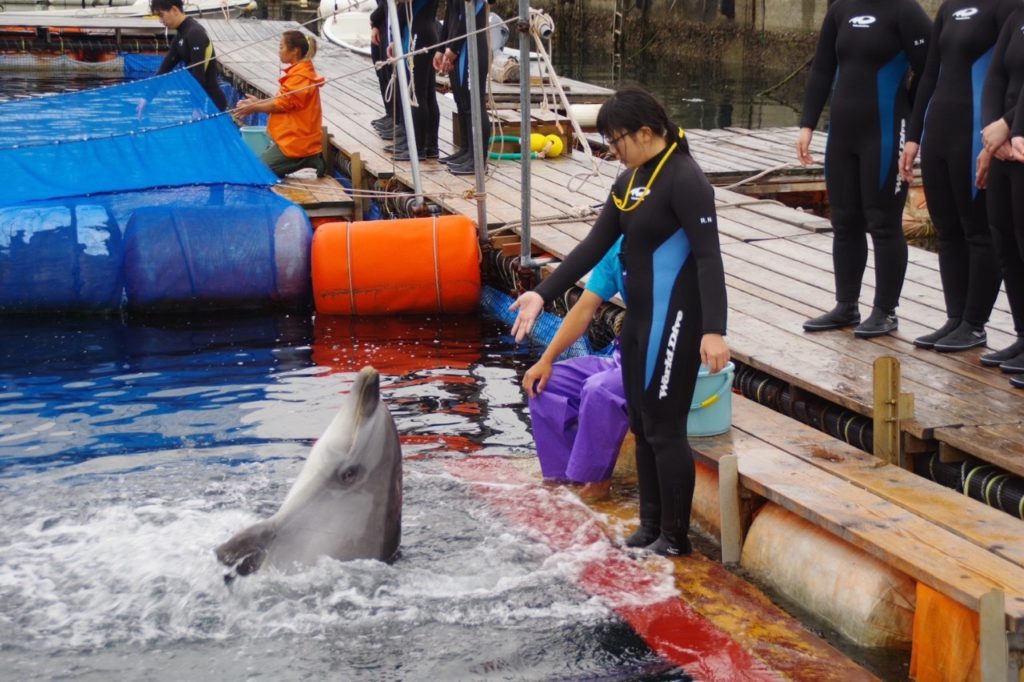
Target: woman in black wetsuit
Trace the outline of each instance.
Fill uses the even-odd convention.
[[[727,306],[713,189],[690,154],[683,131],[670,123],[664,109],[648,92],[633,88],[617,91],[599,110],[597,126],[627,169],[613,184],[612,192],[590,233],[534,291],[523,294],[511,307],[519,312],[512,329],[518,341],[528,334],[544,305],[568,288],[595,265],[621,234],[625,237],[622,249],[628,305],[621,337],[623,375],[630,425],[636,437],[636,455],[640,494],[640,527],[625,543],[666,555],[683,555],[691,551],[688,535],[694,480],[694,465],[685,426],[701,361],[714,373],[722,369],[730,358],[725,339]]]
[[[987,215],[985,191],[977,186],[978,155],[984,177],[990,158],[981,141],[981,96],[985,77],[1000,30],[1012,11],[1021,6],[1021,0],[946,0],[939,9],[933,27],[926,67],[920,81],[900,170],[906,184],[913,180],[913,164],[923,137],[925,143],[921,155],[921,170],[929,213],[938,234],[939,265],[948,319],[939,329],[913,340],[916,346],[944,352],[960,351],[986,344],[985,326],[997,296],[1001,280]]]
[[[1006,291],[1018,340],[1007,348],[982,356],[981,363],[987,366],[999,366],[1004,372],[1016,374],[1024,373],[1024,161],[1015,158],[1009,141],[1013,134],[1024,134],[1024,121],[1019,102],[1024,96],[1024,3],[1006,20],[996,43],[986,78],[982,98],[983,144],[992,157],[987,179],[987,207],[995,248],[1001,264]],[[1015,376],[1010,383],[1024,389],[1024,381]]]
[[[925,66],[931,22],[916,0],[837,0],[830,5],[823,23],[807,87],[797,157],[805,165],[814,162],[808,152],[813,132],[831,92],[831,118],[825,162],[826,181],[834,228],[833,259],[837,305],[827,313],[804,322],[805,331],[818,331],[856,325],[855,335],[864,338],[887,334],[898,328],[895,312],[901,294],[908,254],[901,223],[907,188],[898,170],[912,98],[906,86],[908,64],[919,75]],[[861,324],[858,301],[868,253],[867,234],[871,235],[875,253],[876,286],[872,314]]]

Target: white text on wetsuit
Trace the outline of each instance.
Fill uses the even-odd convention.
[[[671,371],[674,358],[674,354],[683,317],[683,312],[678,310],[667,344],[664,365],[664,372],[660,382],[659,395],[659,399],[663,399],[667,397]]]

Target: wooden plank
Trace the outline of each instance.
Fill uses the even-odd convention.
[[[1008,628],[1016,633],[1024,622],[1024,569],[987,552],[979,551],[977,546],[873,494],[793,457],[735,427],[729,434],[693,442],[701,453],[738,454],[741,485],[749,490],[778,504],[972,609],[978,610],[982,595],[1000,588],[1007,596],[1005,619]]]
[[[743,541],[743,536],[740,512],[740,492],[738,468],[738,460],[736,455],[725,455],[719,459],[718,465],[719,495],[721,527],[721,536],[720,541],[722,556],[722,562],[726,564],[739,564]]]
[[[1024,421],[1008,419],[1006,423],[993,423],[981,425],[967,425],[956,427],[937,428],[933,435],[935,439],[1020,476],[1024,476]],[[1024,414],[1015,402],[1017,416]]]
[[[733,394],[733,422],[735,427],[808,463],[843,479],[911,512],[971,542],[981,550],[991,552],[1019,566],[1024,567],[1024,523],[1001,511],[898,467],[884,464],[871,455],[814,428],[798,422],[744,397]]]

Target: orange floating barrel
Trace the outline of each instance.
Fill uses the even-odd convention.
[[[325,223],[316,229],[312,244],[312,270],[315,307],[318,313],[342,315],[372,315],[426,313],[467,313],[478,309],[480,293],[480,256],[474,222],[465,216],[444,216],[398,220]]]

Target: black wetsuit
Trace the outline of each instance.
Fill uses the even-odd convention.
[[[370,44],[371,60],[375,65],[387,59],[386,50],[390,37],[388,26],[388,12],[386,0],[377,0],[377,6],[371,14],[370,19],[371,28],[378,29],[380,37],[380,44]],[[392,67],[387,64],[376,70],[380,90],[385,110],[389,115],[396,117],[393,107],[394,101],[388,94],[388,87],[392,74]]]
[[[901,226],[907,188],[898,174],[898,160],[902,150],[912,98],[906,86],[908,64],[918,75],[924,70],[931,22],[916,0],[836,0],[829,8],[823,23],[807,87],[801,126],[814,129],[831,91],[831,119],[826,150],[825,171],[834,231],[833,256],[837,302],[854,303],[858,300],[868,252],[866,234],[871,233],[875,251],[876,281],[874,306],[891,313],[898,304],[907,264],[907,246]]]
[[[432,65],[433,51],[429,50],[413,57],[412,87],[417,106],[412,107],[412,116],[417,148],[422,155],[426,149],[436,153],[438,144],[439,110],[436,97],[436,73]],[[437,23],[438,0],[411,0],[411,3],[399,3],[398,10],[399,24],[405,53],[434,45],[438,42]],[[407,5],[411,4],[411,31],[409,26]]]
[[[466,40],[466,0],[449,0],[445,21],[445,33],[444,40],[454,40],[445,46],[457,55],[454,68],[450,75],[452,92],[456,103],[460,132],[462,136],[460,148],[465,149],[470,139],[469,131],[472,131],[471,97],[469,52]],[[489,78],[490,51],[488,47],[487,30],[476,34],[478,60],[479,98],[482,117],[481,139],[484,145],[484,159],[489,145],[490,125],[486,104],[487,85]],[[475,30],[479,30],[487,26],[487,2],[483,0],[472,0],[475,13]]]
[[[1014,161],[1005,162],[993,157],[989,173],[987,195],[988,214],[995,249],[1002,268],[1005,286],[1017,336],[1024,336],[1024,242],[1024,164]],[[1019,8],[1005,21],[995,46],[985,82],[982,100],[982,124],[987,125],[1002,117],[1014,130],[1024,130],[1020,117],[1015,115],[1019,110],[1018,100],[1024,95],[1024,8]]]
[[[168,52],[157,71],[157,76],[169,72],[178,64],[184,64],[221,112],[227,110],[227,100],[218,82],[219,66],[215,56],[214,47],[205,30],[195,19],[187,16],[178,27],[175,38]]]
[[[726,332],[727,304],[713,190],[695,161],[687,154],[672,153],[651,185],[647,185],[667,150],[636,170],[623,173],[613,185],[613,197],[626,198],[625,211],[609,198],[590,233],[536,290],[548,303],[596,265],[621,233],[625,238],[622,249],[628,305],[621,336],[623,376],[631,429],[635,432],[641,524],[660,529],[663,536],[678,547],[685,544],[694,487],[694,464],[685,427],[700,363],[699,350],[702,334]],[[646,187],[647,197],[630,211]]]
[[[981,99],[984,81],[998,35],[1008,16],[1021,4],[1021,0],[947,0],[939,9],[933,27],[926,68],[921,77],[907,140],[921,144],[921,169],[929,213],[938,233],[939,264],[948,318],[961,318],[979,328],[987,322],[997,295],[1001,279],[987,218],[985,192],[976,188],[976,161],[982,149],[981,131],[982,125]]]

